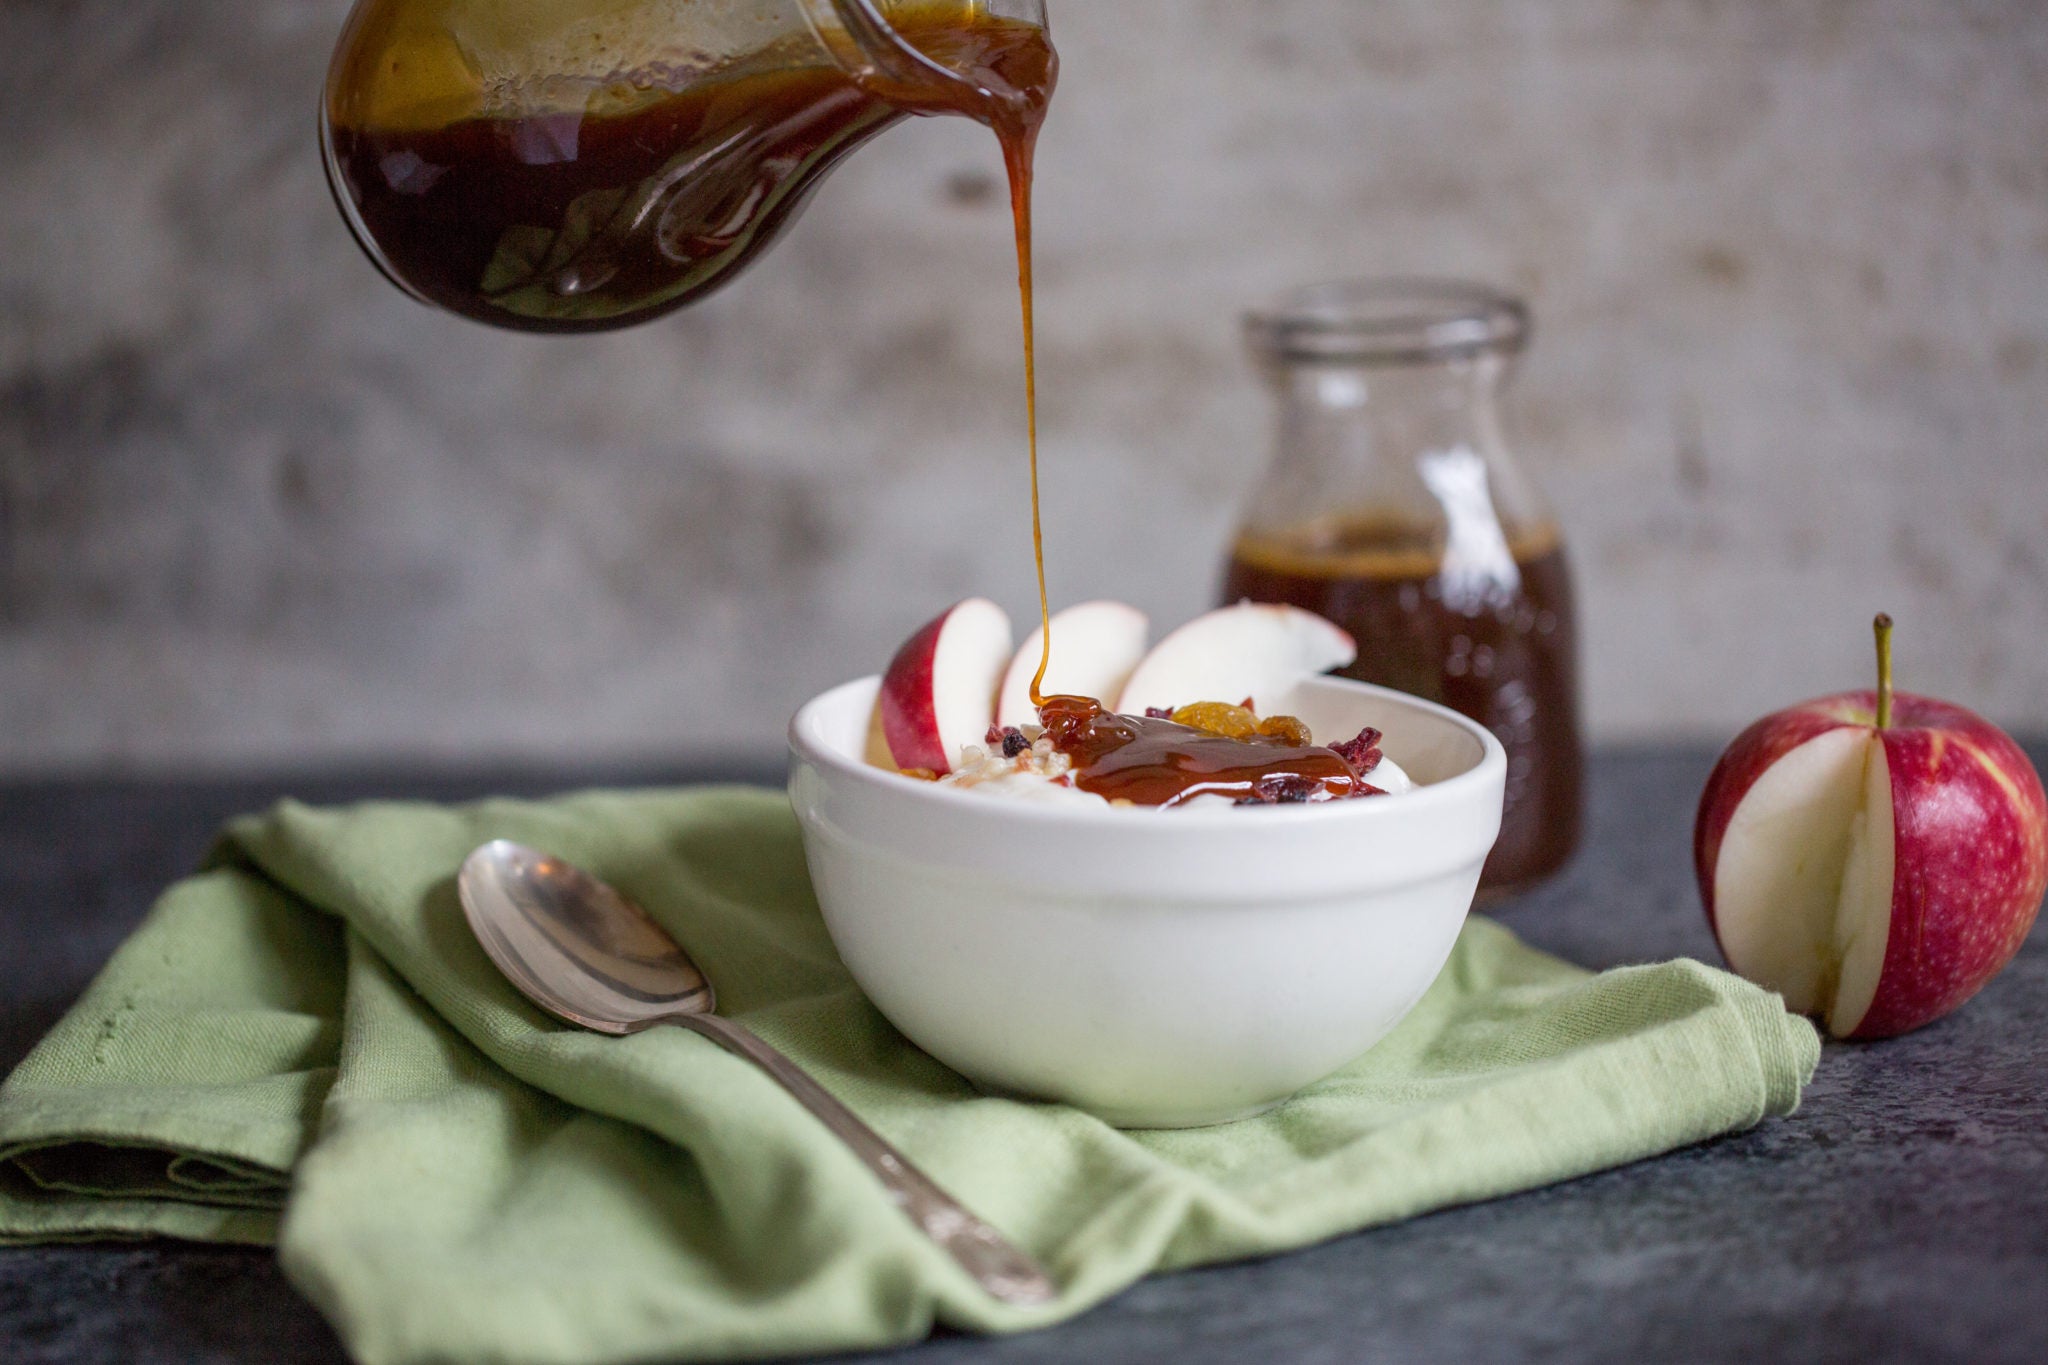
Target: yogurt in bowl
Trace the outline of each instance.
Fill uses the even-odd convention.
[[[791,722],[791,795],[825,924],[857,984],[904,1035],[987,1091],[1070,1103],[1120,1127],[1184,1127],[1223,1122],[1268,1108],[1367,1051],[1413,1007],[1449,956],[1500,824],[1506,760],[1496,738],[1458,713],[1391,690],[1331,677],[1303,678],[1272,702],[1322,736],[1382,730],[1384,753],[1415,785],[1396,796],[1243,809],[1197,803],[1164,810],[1068,800],[996,800],[874,766],[866,759],[880,679],[871,676],[833,688],[805,705]]]

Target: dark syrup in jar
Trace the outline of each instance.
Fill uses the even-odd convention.
[[[1448,705],[1491,729],[1508,752],[1507,788],[1502,831],[1485,867],[1482,886],[1503,893],[1536,881],[1561,867],[1579,841],[1582,763],[1578,742],[1574,603],[1562,543],[1553,527],[1511,529],[1507,542],[1514,566],[1512,586],[1496,580],[1480,586],[1445,580],[1440,540],[1434,530],[1368,518],[1307,526],[1278,534],[1246,534],[1234,546],[1223,598],[1290,604],[1316,612],[1351,632],[1359,644],[1358,659],[1342,673]]]
[[[405,87],[407,104],[392,107],[406,67],[430,68],[437,53],[344,38],[329,79],[325,114],[332,186],[374,262],[396,283],[429,303],[479,321],[532,332],[605,330],[644,321],[694,301],[732,278],[769,243],[827,169],[865,139],[907,113],[967,115],[994,128],[1003,144],[1026,240],[1030,150],[1056,78],[1056,58],[1043,29],[954,3],[904,9],[895,25],[908,42],[970,81],[856,81],[834,65],[740,67],[675,91],[593,91],[585,108],[508,117],[437,118],[416,84]],[[354,22],[373,23],[379,11],[369,7]]]
[[[1335,750],[1255,736],[1241,739],[1218,735],[1155,716],[1131,716],[1108,712],[1096,700],[1054,695],[1040,706],[1041,722],[1056,751],[1072,760],[1074,786],[1110,800],[1150,806],[1173,806],[1206,794],[1259,803],[1319,802],[1372,794],[1376,791]]]

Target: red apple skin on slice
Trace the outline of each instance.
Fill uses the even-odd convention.
[[[1892,786],[1896,851],[1891,928],[1876,998],[1849,1038],[1893,1037],[1946,1015],[1962,1005],[2014,957],[2036,919],[2048,881],[2048,798],[2027,756],[2006,734],[1970,711],[1939,701],[1902,694],[1894,700],[1893,725],[1882,733]],[[1874,708],[1874,695],[1860,700]]]
[[[996,684],[1011,655],[1011,628],[1006,612],[986,598],[967,598],[917,630],[899,650],[883,676],[877,706],[884,739],[897,768],[948,774],[963,745],[980,742],[994,716]]]
[[[1884,937],[1881,967],[1871,981],[1866,958],[1860,990],[1840,961],[1820,967],[1820,983],[1760,981],[1787,994],[1790,1004],[1824,1013],[1837,1036],[1865,1039],[1892,1036],[1919,1027],[1958,1008],[2010,961],[2031,927],[2048,886],[2048,799],[2026,755],[2002,731],[1963,707],[1909,694],[1895,694],[1889,727],[1875,729],[1877,694],[1867,691],[1816,699],[1764,718],[1738,736],[1707,781],[1695,828],[1695,867],[1709,923],[1731,965],[1744,971],[1756,952],[1754,924],[1733,938],[1716,901],[1726,838],[1745,798],[1779,762],[1817,740],[1843,730],[1862,731],[1881,753],[1885,770],[1864,784],[1867,821],[1887,820],[1872,846],[1875,856],[1843,829],[1839,842],[1850,849],[1848,878],[1856,876],[1855,855],[1866,854],[1863,873],[1876,879],[1865,888],[1890,895],[1870,908]],[[1820,935],[1846,956],[1842,938],[1865,926],[1837,922]],[[1826,997],[1803,1002],[1795,998],[1809,988]]]

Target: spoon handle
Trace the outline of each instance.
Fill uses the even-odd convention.
[[[793,1062],[743,1026],[713,1013],[675,1015],[666,1021],[699,1032],[735,1054],[755,1063],[781,1084],[868,1165],[893,1200],[922,1231],[947,1252],[994,1297],[1009,1304],[1028,1305],[1048,1302],[1058,1290],[1044,1269],[992,1227],[954,1199]]]

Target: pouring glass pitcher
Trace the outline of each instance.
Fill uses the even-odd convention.
[[[332,59],[321,114],[321,140],[331,189],[358,242],[387,277],[420,300],[480,321],[527,331],[568,332],[625,327],[687,304],[729,280],[773,240],[829,167],[880,130],[908,114],[960,113],[992,126],[1003,140],[1014,184],[1028,171],[1030,148],[1057,75],[1041,0],[357,0]]]

